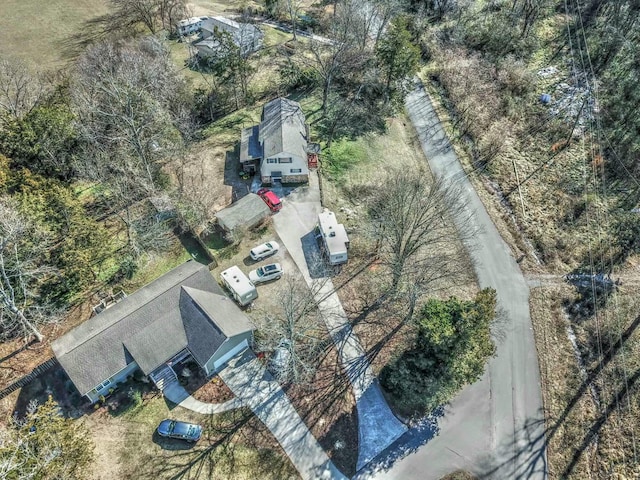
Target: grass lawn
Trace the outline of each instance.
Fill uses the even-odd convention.
[[[141,407],[113,415],[104,406],[85,418],[95,444],[96,462],[93,480],[154,478],[161,479],[177,478],[200,479],[218,478],[248,480],[259,478],[277,480],[298,478],[296,472],[268,430],[245,408],[217,415],[201,415],[173,405],[157,394],[150,393],[145,396]],[[155,430],[160,421],[166,418],[171,418],[201,424],[204,430],[202,439],[195,445],[180,441],[159,437]]]
[[[53,69],[61,66],[66,60],[63,56],[69,38],[83,29],[86,21],[97,17],[107,12],[109,0],[1,0],[0,5],[0,57],[14,57],[25,61],[40,69],[45,70]]]

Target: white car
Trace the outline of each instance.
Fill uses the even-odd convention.
[[[270,241],[253,248],[250,252],[250,256],[254,261],[258,261],[273,255],[279,251],[279,244],[274,241]]]
[[[263,283],[268,281],[280,279],[283,273],[284,273],[283,269],[279,263],[271,263],[273,264],[268,264],[251,271],[249,274],[249,279],[255,284]]]

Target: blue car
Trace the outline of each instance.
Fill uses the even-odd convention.
[[[188,423],[169,419],[164,419],[159,425],[157,429],[159,435],[164,437],[184,440],[191,442],[196,442],[201,438],[202,432],[202,426]]]

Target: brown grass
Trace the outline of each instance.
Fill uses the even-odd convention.
[[[27,62],[41,70],[51,70],[61,66],[66,60],[63,56],[66,41],[73,35],[86,28],[85,22],[106,13],[108,8],[108,0],[3,0],[0,4],[0,57],[15,57]]]
[[[359,193],[371,187],[375,188],[384,177],[389,165],[400,166],[409,169],[420,169],[427,177],[431,176],[428,166],[415,132],[407,116],[401,115],[389,121],[387,133],[380,135],[369,135],[355,140],[366,153],[364,161],[345,173],[340,185],[332,184],[323,179],[323,191],[324,205],[336,212],[340,221],[344,223],[350,236],[350,261],[334,281],[339,288],[338,293],[349,318],[354,322],[354,330],[370,360],[373,370],[377,374],[391,360],[411,345],[414,337],[414,331],[410,325],[402,326],[398,312],[393,305],[368,311],[366,307],[380,294],[377,277],[380,273],[380,266],[371,262],[371,245],[362,228],[362,223],[367,214],[364,199],[359,197]],[[469,265],[466,277],[455,285],[449,284],[441,290],[429,292],[429,296],[447,298],[452,295],[469,300],[478,290],[474,274]],[[453,248],[463,249],[461,245],[452,242]],[[452,230],[452,240],[457,234]]]
[[[102,409],[88,416],[86,421],[92,434],[98,455],[97,464],[100,472],[94,476],[94,480],[153,478],[166,479],[179,477],[192,479],[225,478],[243,480],[262,478],[275,480],[299,478],[297,474],[268,429],[248,411],[243,409],[212,416],[204,416],[167,403],[160,395],[145,396],[144,406],[132,414],[113,416]],[[154,432],[158,424],[163,418],[172,418],[201,424],[204,429],[203,438],[195,445],[161,438]]]

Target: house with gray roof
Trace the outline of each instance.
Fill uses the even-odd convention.
[[[220,227],[226,232],[233,234],[241,231],[248,230],[263,221],[270,215],[271,211],[264,201],[257,195],[253,193],[248,194],[220,211],[216,212],[216,218]]]
[[[214,58],[218,56],[220,52],[220,48],[219,35],[224,32],[229,35],[235,45],[238,46],[242,55],[247,55],[259,49],[262,45],[264,34],[257,26],[247,23],[240,23],[224,17],[215,16],[204,18],[200,26],[201,38],[193,44],[196,49],[200,58]]]
[[[158,378],[165,379],[168,374],[175,376],[172,367],[192,358],[209,376],[221,369],[229,359],[251,345],[254,327],[248,318],[220,288],[206,266],[193,261],[188,261],[83,323],[52,343],[52,347],[56,357],[80,393],[94,403],[111,388],[124,381],[137,370],[151,377],[158,386]]]
[[[309,173],[307,156],[308,134],[305,118],[299,103],[285,98],[277,98],[264,105],[260,124],[242,130],[240,146],[240,161],[242,169],[246,172],[251,174],[259,170],[262,184],[272,184],[275,180],[284,183],[300,183],[307,182]]]

